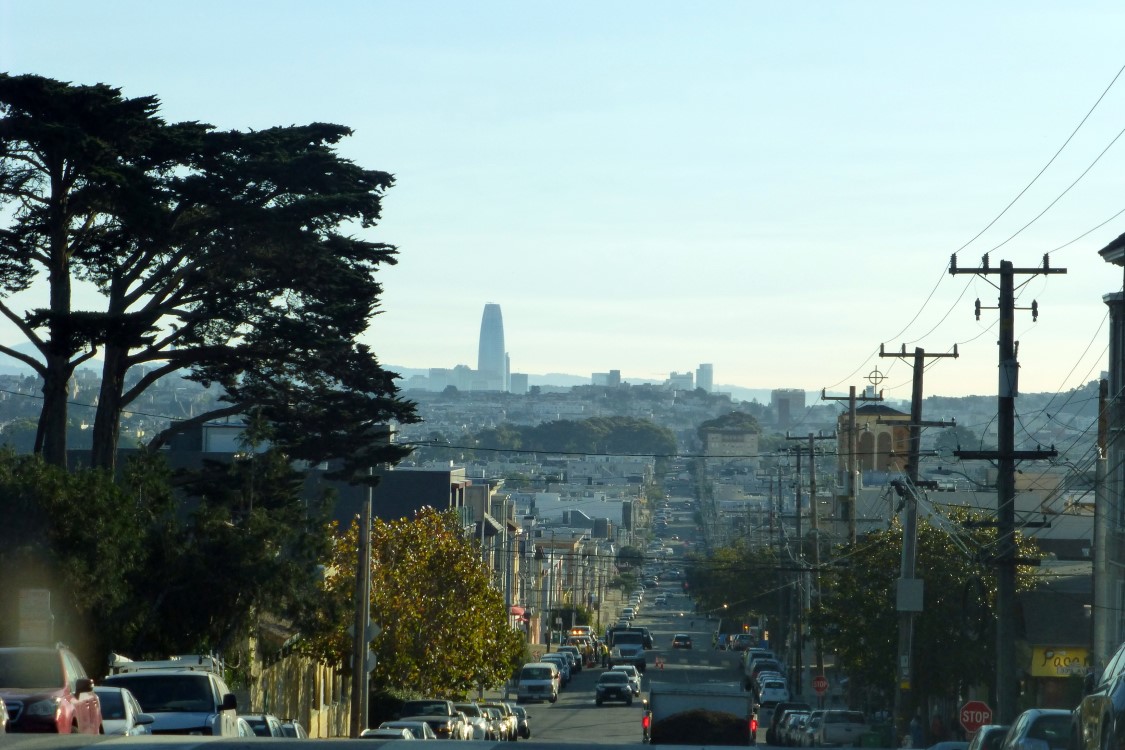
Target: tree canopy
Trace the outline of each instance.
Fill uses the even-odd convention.
[[[524,634],[510,626],[502,594],[490,584],[490,572],[471,542],[465,538],[453,513],[424,508],[413,519],[375,520],[372,531],[372,619],[383,627],[372,645],[378,660],[372,679],[374,689],[417,691],[425,695],[461,697],[480,686],[493,687],[508,679],[524,653]],[[337,536],[324,584],[319,630],[310,629],[305,649],[330,663],[347,664],[351,646],[346,627],[351,621],[340,613],[352,611],[355,587],[358,523]]]
[[[924,611],[915,616],[913,697],[921,703],[929,696],[963,695],[963,687],[978,684],[995,674],[995,635],[991,628],[995,620],[996,568],[990,562],[997,536],[995,527],[966,527],[966,522],[983,520],[983,516],[955,508],[933,522],[919,520],[916,571],[924,583]],[[898,623],[895,600],[902,548],[902,530],[897,524],[890,529],[871,532],[852,546],[842,546],[837,557],[845,562],[821,577],[821,607],[812,613],[812,634],[821,638],[825,648],[836,652],[839,663],[856,685],[890,696],[895,684],[895,661],[885,656],[897,652]],[[1034,584],[1030,567],[1020,565],[1017,569],[1017,590],[1027,590]],[[1018,557],[1036,557],[1034,541],[1017,534]]]
[[[67,384],[77,366],[101,354],[102,380],[94,422],[92,462],[110,468],[115,462],[121,413],[159,379],[177,374],[224,390],[220,409],[189,419],[190,423],[259,411],[276,427],[272,439],[294,459],[343,461],[342,476],[355,476],[368,466],[400,458],[406,452],[377,438],[375,427],[390,420],[415,421],[413,405],[399,399],[392,377],[358,338],[371,324],[382,288],[373,276],[378,266],[395,263],[395,247],[351,235],[351,230],[371,228],[380,218],[382,195],[394,182],[389,174],[362,168],[339,156],[335,148],[351,131],[343,126],[318,123],[253,131],[219,131],[203,123],[164,123],[156,97],[125,98],[116,87],[75,85],[37,76],[0,75],[0,209],[12,218],[0,234],[0,310],[39,352],[35,357],[2,345],[0,351],[35,369],[43,380],[44,399],[35,446],[51,464],[66,464]],[[18,309],[16,294],[45,288],[45,304]],[[102,302],[97,309],[76,309],[78,287]]]
[[[526,451],[669,456],[676,454],[676,442],[674,434],[668,428],[659,426],[648,420],[619,416],[590,418],[585,420],[557,420],[532,426],[507,424],[481,431],[476,437],[476,447],[493,450],[522,450]]]

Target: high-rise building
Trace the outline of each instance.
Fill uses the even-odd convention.
[[[771,406],[777,418],[777,429],[786,430],[801,416],[805,408],[806,394],[803,389],[774,389],[771,393]]]
[[[506,390],[507,380],[507,359],[504,338],[503,322],[500,304],[488,303],[484,306],[480,330],[477,367],[479,378],[489,384],[489,390]]]
[[[700,364],[697,369],[695,379],[697,388],[701,389],[709,393],[713,392],[713,364]]]
[[[668,386],[673,390],[683,390],[687,391],[694,390],[694,378],[691,370],[683,373],[675,372],[671,372],[669,378],[665,383]]]

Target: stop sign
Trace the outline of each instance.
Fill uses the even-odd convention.
[[[823,675],[816,675],[811,682],[815,692],[819,695],[824,695],[828,689],[828,679]]]
[[[961,708],[959,715],[960,723],[968,733],[972,734],[976,732],[983,726],[992,722],[993,713],[991,708],[982,701],[972,700],[965,703]]]

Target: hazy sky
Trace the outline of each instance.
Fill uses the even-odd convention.
[[[974,319],[973,300],[995,307],[996,288],[978,277],[948,275],[949,256],[960,249],[959,266],[976,267],[982,256],[1038,267],[1045,252],[1068,275],[1019,277],[1021,306],[1039,301],[1039,321],[1017,312],[1022,391],[1066,391],[1097,377],[1105,367],[1108,331],[1103,294],[1122,289],[1122,273],[1096,253],[1125,229],[1125,151],[1125,76],[1109,87],[1125,61],[1120,42],[1125,6],[1122,2],[697,2],[262,2],[79,2],[0,0],[0,70],[120,86],[128,96],[158,95],[168,120],[201,120],[223,128],[260,128],[317,121],[339,122],[356,130],[342,150],[350,159],[397,176],[373,238],[400,246],[399,264],[381,273],[385,304],[367,339],[384,363],[410,367],[475,366],[480,315],[486,302],[501,303],[513,371],[533,373],[621,370],[625,379],[658,378],[713,362],[716,384],[846,390],[878,365],[888,397],[909,398],[910,369],[896,360],[872,358],[881,344],[942,352],[959,343],[960,359],[938,360],[927,372],[927,394],[996,394],[996,310]],[[1063,145],[1108,86],[1108,92],[1049,169],[977,239]]]

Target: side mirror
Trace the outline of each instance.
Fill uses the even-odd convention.
[[[1083,690],[1084,694],[1088,694],[1094,691],[1095,681],[1093,672],[1089,672],[1084,676],[1083,685]]]
[[[92,692],[94,684],[93,680],[89,678],[78,678],[76,681],[75,694],[78,695],[89,692]]]
[[[152,724],[154,721],[154,716],[150,714],[144,713],[140,713],[135,716],[135,725],[139,726]]]
[[[228,693],[223,696],[222,703],[219,710],[224,711],[230,710],[233,711],[237,711],[237,701],[236,696],[232,693]]]

